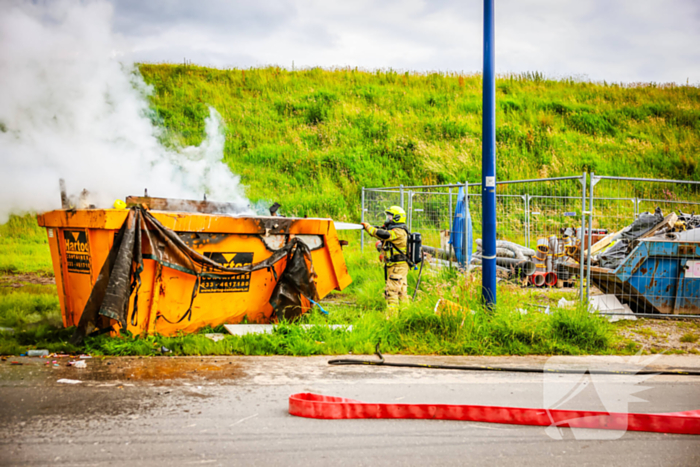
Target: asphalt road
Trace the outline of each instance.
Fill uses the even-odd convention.
[[[561,375],[544,380],[541,374],[470,372],[358,366],[328,367],[327,358],[247,357],[165,358],[149,359],[119,358],[87,360],[88,369],[66,367],[64,358],[57,368],[40,358],[16,359],[24,365],[0,364],[0,465],[197,465],[400,465],[636,465],[700,466],[700,436],[631,432],[621,433],[599,430],[559,430],[560,439],[554,439],[545,428],[453,421],[415,420],[312,420],[288,415],[288,396],[296,392],[310,392],[347,397],[368,402],[439,403],[543,407],[544,395],[574,387],[581,377]],[[649,388],[634,395],[640,400],[627,404],[630,377],[602,376],[582,386],[583,390],[561,408],[599,410],[624,403],[630,412],[668,412],[700,409],[700,377],[655,376],[638,385]],[[396,356],[386,360],[456,364],[489,364],[543,366],[545,358],[412,357]],[[667,356],[654,362],[654,367],[679,366],[700,369],[700,357]],[[608,357],[595,357],[595,367],[620,368],[620,362]],[[592,359],[569,357],[559,365],[581,368]],[[56,383],[61,377],[83,381],[74,385]],[[620,439],[601,439],[612,434]]]

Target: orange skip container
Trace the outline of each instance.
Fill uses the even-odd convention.
[[[268,217],[234,217],[226,215],[152,210],[151,214],[164,226],[176,232],[186,244],[198,252],[227,267],[239,267],[257,263],[269,257],[292,238],[297,237],[309,246],[316,275],[315,281],[319,299],[333,290],[344,290],[351,282],[332,219]],[[216,326],[223,323],[240,323],[245,319],[251,323],[269,323],[274,310],[268,301],[279,277],[287,264],[286,258],[273,265],[274,270],[264,269],[231,277],[202,279],[193,302],[191,317],[178,322],[190,307],[196,276],[158,264],[155,260],[144,259],[144,270],[141,275],[142,284],[138,294],[138,314],[136,322],[128,322],[127,329],[133,333],[172,335],[178,332],[192,332],[207,325]],[[112,246],[115,236],[127,217],[128,210],[97,209],[57,210],[38,215],[39,226],[46,226],[64,326],[77,325],[101,268]],[[129,315],[133,309],[133,296],[129,306]]]

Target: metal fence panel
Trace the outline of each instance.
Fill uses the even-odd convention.
[[[498,228],[497,239],[515,242],[532,249],[536,248],[538,242],[546,241],[552,237],[561,238],[565,231],[582,232],[586,174],[579,177],[568,177],[498,182],[496,202]],[[419,186],[405,186],[378,188],[367,188],[363,190],[363,221],[381,225],[384,220],[384,209],[394,204],[401,205],[406,209],[408,226],[411,231],[421,232],[424,244],[446,250],[450,249],[448,242],[453,229],[454,209],[460,187],[466,189],[473,228],[473,241],[470,246],[473,251],[477,250],[482,233],[481,184],[462,184]]]
[[[595,243],[595,229],[609,234],[587,254],[589,284],[589,293],[607,293],[616,295],[620,301],[637,313],[696,314],[700,311],[700,236],[692,232],[682,233],[693,221],[692,213],[700,211],[700,182],[596,176],[592,174],[590,199],[591,213],[589,224],[592,228],[588,233],[588,244]],[[623,229],[635,222],[643,235],[637,239],[630,239],[631,233],[623,233]],[[611,244],[607,249],[595,251],[609,239]]]
[[[606,235],[614,234],[658,209],[665,216],[674,213],[681,218],[700,213],[700,182],[597,176],[584,174],[579,177],[567,177],[497,182],[497,239],[512,241],[533,249],[540,243],[554,236],[561,239],[566,229],[575,230],[575,240],[580,241],[578,256],[578,277],[587,277],[579,282],[580,297],[587,301],[591,294],[612,293],[638,313],[665,313],[700,314],[700,228],[696,239],[677,241],[646,240],[625,253],[622,263],[614,269],[603,268],[600,261],[601,251],[595,251],[607,242]],[[466,188],[473,229],[472,251],[477,250],[481,233],[481,184],[453,184],[447,185],[405,186],[363,189],[362,206],[362,220],[377,225],[384,223],[384,210],[392,205],[402,206],[406,210],[409,230],[421,232],[426,245],[447,249],[453,222],[458,191],[462,187]],[[666,230],[682,230],[680,225],[667,226]]]

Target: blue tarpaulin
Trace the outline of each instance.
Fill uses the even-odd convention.
[[[452,229],[449,243],[451,244],[458,262],[463,266],[470,263],[472,255],[472,223],[468,203],[466,199],[464,188],[460,188],[455,209]]]

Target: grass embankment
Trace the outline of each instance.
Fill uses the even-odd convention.
[[[226,127],[225,161],[241,178],[251,201],[280,202],[286,215],[319,215],[359,220],[360,187],[368,187],[481,181],[481,76],[312,69],[293,72],[277,68],[219,70],[194,66],[145,64],[140,67],[141,75],[155,89],[151,98],[155,121],[167,130],[164,140],[181,144],[200,144],[204,134],[204,120],[211,105],[220,112]],[[539,73],[497,79],[497,168],[500,180],[576,175],[586,171],[604,175],[700,180],[700,88],[691,86],[630,86],[544,79]]]

